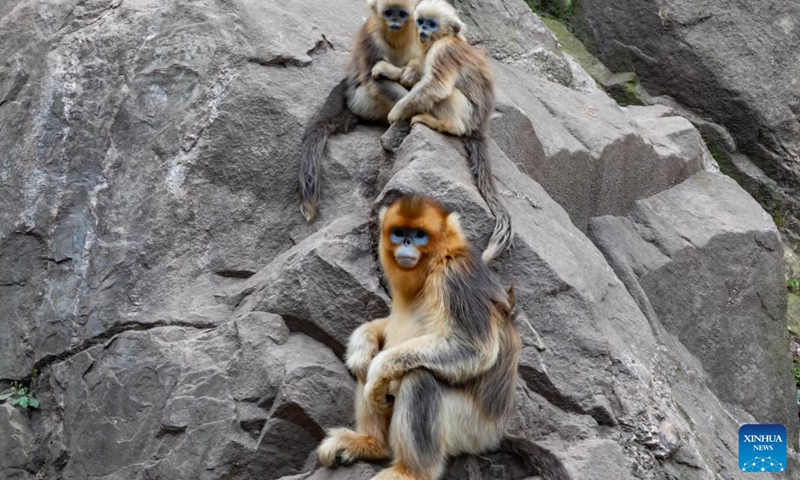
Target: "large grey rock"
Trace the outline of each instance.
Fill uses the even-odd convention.
[[[34,454],[36,447],[36,441],[28,418],[18,409],[6,404],[0,405],[0,453],[0,476],[5,479],[12,480],[28,480],[34,478],[36,471]]]
[[[539,17],[533,14],[529,6],[522,0],[491,0],[475,1],[455,0],[453,3],[467,23],[467,37],[469,41],[487,49],[489,54],[500,61],[553,82],[568,86],[574,85],[572,70],[568,62],[558,50],[556,39]]]
[[[627,217],[600,217],[591,220],[589,233],[651,321],[659,323],[700,359],[718,396],[749,411],[762,423],[781,423],[796,411],[790,364],[784,353],[787,342],[785,315],[786,294],[780,289],[785,283],[783,268],[783,249],[775,226],[768,214],[731,179],[710,173],[699,173],[678,186],[638,202]],[[783,368],[764,370],[758,366],[782,364]]]
[[[324,428],[352,421],[352,380],[332,352],[305,335],[291,334],[279,316],[253,313],[213,329],[196,329],[181,327],[160,327],[141,332],[127,332],[102,345],[95,346],[52,367],[48,383],[50,395],[42,400],[51,409],[56,408],[63,432],[57,432],[45,421],[37,433],[48,439],[52,450],[60,450],[64,465],[48,465],[52,476],[57,471],[66,478],[89,478],[128,479],[151,478],[207,479],[216,478],[250,478],[267,473],[272,478],[303,471],[309,453],[322,438]]]
[[[753,158],[766,173],[796,195],[800,184],[800,77],[800,3],[790,0],[766,0],[755,4],[747,0],[721,1],[668,0],[663,2],[642,2],[634,0],[593,0],[577,2],[577,21],[590,44],[604,62],[615,71],[635,71],[645,87],[653,94],[668,94],[680,102],[728,128],[742,151]]]
[[[431,193],[464,214],[465,233],[481,249],[495,222],[473,184],[459,140],[418,127],[385,152],[381,147],[382,126],[366,125],[331,139],[323,174],[323,199],[318,221],[307,225],[298,210],[296,183],[299,142],[306,124],[341,108],[343,69],[352,36],[366,14],[362,0],[214,1],[94,0],[89,2],[12,0],[0,16],[0,261],[0,381],[25,378],[37,367],[42,410],[29,414],[34,437],[20,435],[21,450],[8,457],[24,477],[119,480],[126,479],[370,478],[381,466],[361,465],[339,470],[318,469],[313,451],[327,427],[352,425],[353,382],[340,360],[348,334],[360,323],[387,314],[390,305],[374,252],[374,207],[404,188]],[[577,86],[561,75],[551,38],[519,0],[461,2],[476,43],[488,46],[498,81],[499,112],[493,123],[490,153],[501,192],[518,230],[514,249],[495,265],[504,282],[515,284],[524,348],[512,432],[537,440],[563,458],[576,479],[596,478],[595,464],[621,478],[738,478],[732,443],[739,423],[755,422],[750,403],[721,397],[713,386],[725,381],[677,336],[667,336],[583,232],[595,215],[626,216],[641,198],[651,197],[714,165],[693,127],[661,108],[623,109],[588,83],[573,89],[546,80]],[[483,459],[468,457],[455,461],[448,477],[522,478],[519,464],[494,452]],[[754,315],[781,313],[777,290],[751,307]],[[26,431],[24,420],[14,411],[4,431]],[[731,226],[709,217],[709,228],[727,235]],[[777,377],[781,365],[760,363],[759,368]],[[794,416],[782,420],[794,430]]]
[[[590,217],[600,215],[625,213],[637,200],[669,188],[701,170],[716,170],[717,166],[698,132],[689,121],[660,106],[620,108],[615,102],[599,90],[581,93],[553,83],[538,81],[515,69],[496,64],[499,116],[492,121],[492,136],[503,151],[524,172],[540,183],[553,198],[569,213],[572,221],[584,230]]]

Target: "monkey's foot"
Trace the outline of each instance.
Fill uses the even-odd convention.
[[[379,474],[372,478],[372,480],[420,480],[419,478],[411,474],[407,469],[400,465],[396,465],[391,467],[380,472]]]
[[[355,432],[348,429],[341,428],[330,430],[328,435],[317,449],[317,455],[322,465],[329,467],[349,465],[358,460],[381,460],[389,458],[390,454],[387,447],[373,437]]]
[[[419,123],[423,124],[435,130],[439,131],[443,131],[442,122],[441,122],[430,114],[418,114],[411,118],[410,122],[411,126],[415,125]]]

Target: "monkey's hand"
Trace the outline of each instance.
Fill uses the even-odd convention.
[[[375,79],[386,78],[397,82],[404,75],[405,69],[399,68],[384,60],[381,60],[374,65],[371,71],[372,77]]]
[[[419,80],[422,75],[422,65],[417,62],[412,61],[403,68],[403,72],[400,76],[400,85],[409,88],[413,87]]]
[[[409,97],[406,96],[395,104],[388,114],[387,119],[390,124],[393,124],[410,118],[410,115],[407,114],[407,108],[408,102],[405,100]]]
[[[392,378],[387,375],[387,351],[383,351],[376,356],[371,363],[368,371],[366,384],[363,391],[366,402],[374,406],[374,408],[381,412],[388,410],[391,405],[387,400],[387,396]]]
[[[369,366],[373,359],[380,349],[380,345],[383,338],[384,327],[388,319],[378,319],[362,325],[354,331],[349,340],[346,357],[346,363],[349,369],[361,383],[366,383],[367,374]]]
[[[387,350],[379,353],[370,364],[364,389],[364,395],[366,402],[373,405],[379,412],[386,412],[391,408],[394,396],[398,388],[398,381],[405,372],[400,368],[391,350]]]

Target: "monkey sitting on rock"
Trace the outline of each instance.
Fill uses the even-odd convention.
[[[458,214],[449,211],[434,199],[413,195],[400,198],[380,213],[379,258],[393,299],[390,316],[361,325],[351,336],[347,351],[347,364],[358,380],[356,403],[357,430],[331,429],[317,451],[320,462],[327,466],[346,465],[358,460],[393,459],[391,467],[379,473],[373,480],[437,480],[443,475],[448,457],[463,454],[479,454],[499,448],[519,456],[528,468],[540,474],[547,480],[566,480],[570,478],[560,461],[549,451],[527,440],[505,436],[507,424],[512,413],[520,348],[520,338],[513,320],[513,294],[503,288],[486,265],[469,246],[461,230]]]
[[[416,28],[412,18],[415,0],[367,0],[371,15],[357,33],[347,71],[345,107],[340,114],[317,121],[305,132],[301,146],[300,174],[301,212],[309,223],[315,219],[319,201],[321,176],[320,165],[329,136],[336,133],[345,133],[353,129],[360,119],[385,123],[389,112],[396,103],[408,93],[407,87],[411,87],[416,81],[421,68],[422,54]],[[397,68],[395,80],[373,75],[373,69],[380,61]]]

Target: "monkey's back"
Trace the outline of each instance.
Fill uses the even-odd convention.
[[[444,282],[446,306],[450,312],[450,321],[457,323],[457,328],[472,337],[472,341],[479,342],[487,335],[491,335],[493,327],[497,329],[499,345],[497,358],[492,366],[486,371],[460,385],[451,385],[454,388],[467,390],[476,401],[487,419],[504,423],[512,412],[516,386],[517,368],[521,347],[521,341],[513,319],[513,300],[497,279],[495,275],[477,254],[468,249],[463,255],[452,257],[447,266]]]
[[[474,47],[464,40],[458,37],[447,38],[446,54],[459,73],[454,87],[461,92],[469,101],[473,108],[474,129],[484,131],[493,112],[495,106],[494,79],[490,69],[488,59],[484,52]]]

